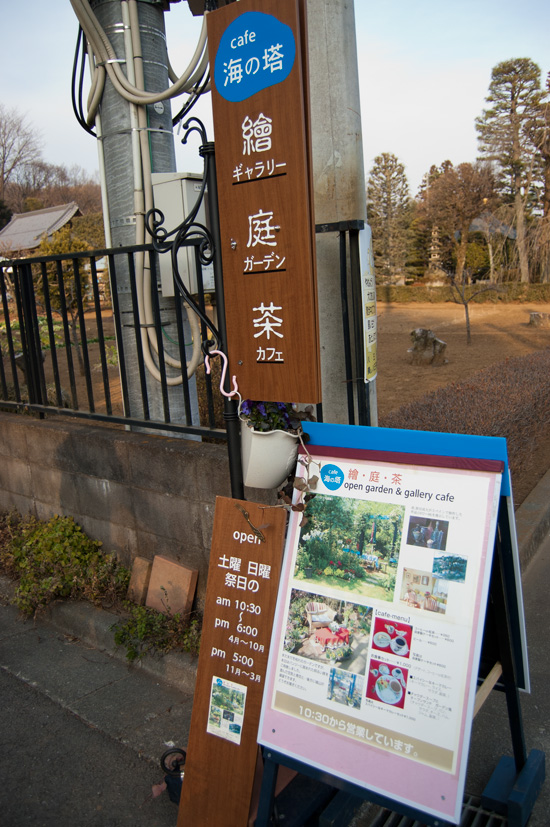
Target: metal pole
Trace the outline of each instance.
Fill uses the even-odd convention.
[[[213,262],[218,314],[218,329],[220,338],[221,350],[227,354],[227,331],[226,324],[222,266],[218,202],[217,195],[217,178],[214,142],[207,142],[200,147],[199,154],[205,159],[208,190],[208,209],[210,228],[214,245],[214,252]],[[244,488],[242,467],[240,427],[237,402],[224,396],[224,418],[226,425],[228,440],[228,450],[230,477],[232,496],[237,499],[244,499]],[[225,378],[224,391],[231,392],[231,372],[228,368]]]
[[[315,217],[316,225],[351,224],[366,220],[366,198],[354,7],[353,0],[307,0],[308,16],[308,38]],[[339,247],[336,233],[323,232],[316,235],[320,338],[322,349],[322,381],[324,421],[346,424],[347,408],[340,379],[345,373],[346,356],[341,334],[343,309],[337,282]],[[362,326],[352,325],[353,336],[362,341]],[[356,382],[353,386],[354,395],[364,395],[365,389]],[[353,364],[353,375],[358,376],[358,366]],[[354,402],[358,407],[362,404],[357,398]]]

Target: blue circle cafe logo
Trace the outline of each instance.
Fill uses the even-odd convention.
[[[237,17],[227,28],[222,35],[216,55],[214,67],[214,80],[217,91],[226,100],[232,102],[242,101],[262,90],[282,82],[288,77],[294,64],[296,49],[295,39],[291,28],[272,15],[259,12],[246,12]]]
[[[325,488],[334,491],[341,487],[344,481],[344,474],[340,467],[332,463],[333,464],[327,464],[322,467],[321,479]]]

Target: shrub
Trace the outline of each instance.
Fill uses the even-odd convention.
[[[550,348],[527,356],[512,358],[477,373],[464,382],[454,383],[430,393],[420,399],[394,410],[381,419],[380,425],[384,427],[504,437],[507,441],[508,455],[512,475],[521,470],[528,461],[534,433],[542,426],[550,421],[550,382],[546,379],[550,374]]]
[[[45,523],[31,517],[23,519],[12,514],[1,517],[0,570],[18,581],[14,602],[25,615],[33,615],[53,601],[60,598],[85,599],[97,605],[113,604],[125,597],[131,573],[112,556],[102,552],[100,542],[89,538],[73,518],[55,516]]]
[[[443,303],[453,301],[450,286],[430,286],[426,284],[418,284],[409,286],[377,285],[377,301],[391,303]],[[501,303],[550,302],[550,284],[523,284],[519,282],[512,282],[508,283],[497,283],[498,291],[489,291],[475,297],[472,301],[476,303]],[[466,297],[479,289],[479,285],[474,284],[466,288]]]
[[[194,617],[186,616],[177,613],[173,615],[166,615],[147,607],[127,603],[126,607],[129,611],[130,617],[118,623],[113,626],[115,645],[126,647],[126,658],[130,661],[138,660],[148,653],[164,654],[175,649],[182,649],[194,655],[198,655],[201,635],[201,619],[198,615]]]

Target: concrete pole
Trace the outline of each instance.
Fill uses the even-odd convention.
[[[353,0],[307,0],[312,133],[315,221],[316,225],[366,220],[366,200],[354,7]],[[326,422],[347,423],[347,390],[343,378],[345,374],[344,348],[342,340],[342,304],[340,295],[339,242],[338,233],[317,233],[317,261],[323,404],[323,417]],[[376,390],[374,380],[364,390],[370,396],[371,424],[377,424],[376,409]],[[363,386],[358,382],[354,393],[363,392]]]
[[[139,180],[142,170],[135,167],[136,145],[139,141],[137,130],[137,109],[120,95],[107,77],[100,110],[110,233],[113,247],[136,244],[136,214],[139,210]],[[139,0],[138,5],[139,25],[145,89],[150,92],[162,91],[169,86],[168,63],[163,8],[162,4]],[[117,266],[117,285],[124,335],[124,347],[128,374],[130,409],[127,414],[140,417],[142,412],[138,362],[135,345],[129,270],[121,261]],[[170,101],[146,106],[146,119],[149,132],[149,155],[152,172],[176,172],[176,164]],[[121,62],[125,74],[133,80],[126,61],[129,32],[123,18],[122,3],[117,0],[92,0],[91,6]],[[177,329],[175,321],[174,299],[159,296],[163,330],[170,339],[177,341]],[[164,419],[160,382],[147,375],[147,384],[149,396],[149,413],[152,419]],[[168,389],[172,421],[185,421],[182,387],[178,385]],[[173,347],[174,354],[177,358],[177,349]]]

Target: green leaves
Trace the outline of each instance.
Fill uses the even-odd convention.
[[[9,576],[19,581],[14,602],[25,615],[34,615],[50,603],[60,598],[85,599],[97,605],[113,604],[125,597],[129,582],[130,572],[118,562],[116,558],[101,551],[101,543],[89,538],[73,518],[55,516],[45,523],[31,517],[19,520],[10,514],[0,519],[1,535],[4,541],[0,546],[0,569]]]
[[[178,614],[166,615],[147,607],[126,603],[126,607],[129,611],[129,617],[113,626],[115,644],[126,648],[126,657],[130,662],[138,660],[148,653],[164,654],[175,649],[179,649],[197,655],[199,651],[202,624],[198,614],[194,617]]]

